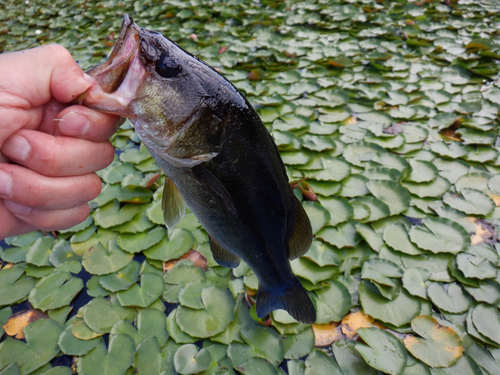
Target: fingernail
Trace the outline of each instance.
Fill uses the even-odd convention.
[[[12,193],[12,179],[10,175],[6,172],[2,170],[0,170],[0,194],[6,196],[10,196]]]
[[[90,121],[83,116],[75,112],[68,112],[63,115],[58,122],[58,127],[61,132],[67,135],[74,136],[82,136],[86,134],[90,127]]]
[[[31,212],[31,207],[26,206],[10,201],[4,201],[5,205],[9,211],[10,211],[15,214],[24,216],[25,215],[29,214],[30,210]]]
[[[8,157],[17,161],[25,161],[28,157],[31,151],[31,147],[27,139],[19,135],[13,135],[6,141],[2,148],[2,153]]]

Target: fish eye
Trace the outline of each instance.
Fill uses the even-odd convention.
[[[173,78],[182,72],[182,68],[176,61],[166,54],[162,54],[156,62],[155,70],[158,74],[164,78]]]

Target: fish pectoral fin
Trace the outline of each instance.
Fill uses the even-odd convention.
[[[163,193],[162,198],[162,207],[164,219],[165,224],[168,229],[173,229],[180,221],[185,215],[186,209],[186,204],[184,200],[179,191],[170,178],[167,176],[165,181]]]
[[[209,235],[210,243],[210,247],[214,258],[219,265],[230,268],[235,268],[239,265],[240,261],[238,257],[226,250],[216,241]]]
[[[295,203],[296,209],[296,215],[291,236],[289,241],[288,254],[288,258],[291,260],[295,259],[305,254],[309,249],[311,245],[312,241],[312,230],[310,222],[308,217],[302,205],[298,199],[294,196]]]
[[[233,200],[230,194],[225,187],[208,169],[201,165],[197,165],[191,168],[191,176],[199,183],[208,191],[212,193],[212,196],[218,201],[226,208],[228,212],[237,217],[237,210]]]

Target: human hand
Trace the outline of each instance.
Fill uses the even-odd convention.
[[[84,73],[65,48],[59,45],[49,45],[28,50],[0,55],[0,239],[33,231],[39,229],[47,231],[67,229],[85,220],[89,213],[88,201],[93,199],[100,193],[101,180],[94,172],[104,168],[113,161],[114,150],[108,139],[118,127],[119,117],[100,113],[80,105],[68,105],[91,85],[93,79]]]

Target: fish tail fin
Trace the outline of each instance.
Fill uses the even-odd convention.
[[[264,317],[273,311],[279,309],[284,309],[295,319],[300,322],[307,324],[313,324],[316,320],[316,313],[315,308],[311,300],[306,291],[298,279],[294,277],[291,283],[282,288],[268,288],[260,287],[257,296],[257,305],[256,310],[258,318],[263,318]]]

